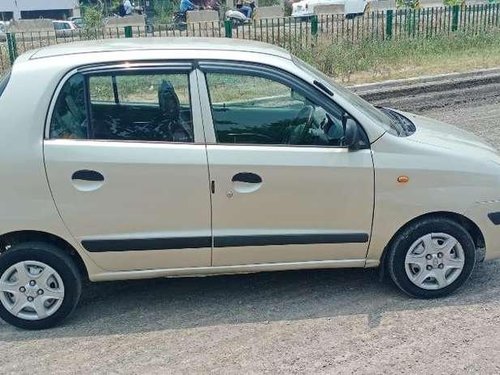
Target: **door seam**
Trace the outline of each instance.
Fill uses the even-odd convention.
[[[203,116],[202,105],[203,101],[201,96],[200,83],[201,78],[199,69],[195,68],[193,71],[196,76],[197,93],[198,99],[198,103],[200,110],[201,121],[203,130],[204,141],[205,155],[206,160],[207,170],[208,177],[207,186],[210,202],[210,226],[211,240],[210,263],[210,267],[213,267],[214,247],[213,215],[213,204],[212,181],[212,177],[209,160],[208,153],[208,149],[206,133],[206,122],[204,114]]]

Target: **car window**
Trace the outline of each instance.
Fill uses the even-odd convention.
[[[64,85],[60,92],[55,105],[51,119],[50,138],[78,139],[82,139],[87,138],[88,128],[88,124],[85,103],[84,78],[82,74],[76,74],[69,79]]]
[[[113,74],[90,76],[89,81],[92,133],[93,138],[100,139],[150,141],[187,142],[193,142],[193,128],[189,88],[189,75],[185,73],[160,74]]]
[[[391,118],[382,111],[377,108],[349,90],[340,85],[336,84],[332,79],[317,69],[294,56],[293,59],[294,63],[299,67],[307,71],[312,75],[320,82],[335,93],[337,93],[346,99],[359,111],[376,123],[380,125],[384,129],[392,134],[397,135],[400,130]]]
[[[163,74],[165,73],[152,74],[106,73],[83,77],[79,75],[74,76],[65,84],[57,101],[52,120],[51,138],[64,138],[135,141],[189,142],[193,142],[193,127],[190,100],[188,73]],[[85,79],[88,90],[88,112],[90,117],[88,123],[85,102]],[[78,89],[72,88],[77,83],[73,81],[78,79]]]
[[[311,100],[294,91],[291,87],[270,79],[252,75],[217,73],[207,73],[206,78],[209,91],[214,125],[217,143],[226,144],[324,145],[333,146],[341,146],[344,134],[344,112],[339,106],[335,112],[328,112]]]
[[[1,76],[0,77],[0,97],[1,97],[10,79],[10,71],[7,71],[6,73]]]

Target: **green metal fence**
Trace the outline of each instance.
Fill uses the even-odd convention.
[[[308,19],[300,19],[288,17],[257,20],[245,25],[235,27],[229,22],[220,21],[189,24],[183,28],[176,25],[155,25],[150,31],[143,27],[106,28],[91,30],[79,30],[63,35],[56,35],[53,31],[37,32],[21,32],[7,34],[7,42],[0,42],[0,71],[8,68],[19,54],[29,50],[55,44],[86,40],[133,37],[184,37],[188,36],[209,37],[220,37],[256,40],[276,44],[289,49],[310,48],[320,38],[337,42],[350,42],[355,43],[367,40],[396,40],[408,38],[427,38],[437,35],[443,35],[459,32],[474,34],[484,33],[493,30],[500,30],[500,3],[492,4],[429,8],[419,9],[403,9],[368,12],[361,16],[350,19],[341,14],[315,16]]]

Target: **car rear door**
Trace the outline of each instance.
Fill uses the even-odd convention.
[[[270,67],[241,63],[201,62],[199,82],[207,141],[207,149],[212,190],[212,224],[214,240],[213,266],[222,266],[250,264],[268,264],[279,269],[279,264],[299,263],[302,268],[307,261],[314,267],[324,264],[326,268],[336,264],[359,266],[364,264],[372,223],[374,191],[374,175],[372,157],[367,138],[357,151],[342,146],[344,122],[350,115],[320,92],[294,76]]]
[[[137,66],[129,64],[85,69],[72,73],[56,94],[44,143],[45,160],[48,179],[55,202],[63,220],[73,235],[99,266],[107,270],[117,271],[211,266],[211,246],[210,197],[205,142],[202,128],[196,78],[190,63],[171,64]]]

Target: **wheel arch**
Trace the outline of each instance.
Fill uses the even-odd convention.
[[[62,238],[50,233],[32,230],[23,230],[19,231],[14,231],[0,235],[0,255],[5,252],[9,251],[10,247],[15,244],[25,242],[44,242],[52,244],[67,254],[69,254],[74,261],[81,275],[85,280],[89,279],[88,271],[85,263],[76,249],[68,242]]]
[[[471,236],[474,242],[477,251],[480,249],[485,247],[485,241],[484,236],[478,225],[475,222],[463,215],[455,212],[445,211],[437,211],[435,212],[427,213],[416,217],[407,222],[398,229],[388,242],[383,251],[380,260],[380,278],[385,277],[385,271],[388,251],[399,234],[409,226],[419,221],[429,218],[445,218],[453,221],[462,226]]]

